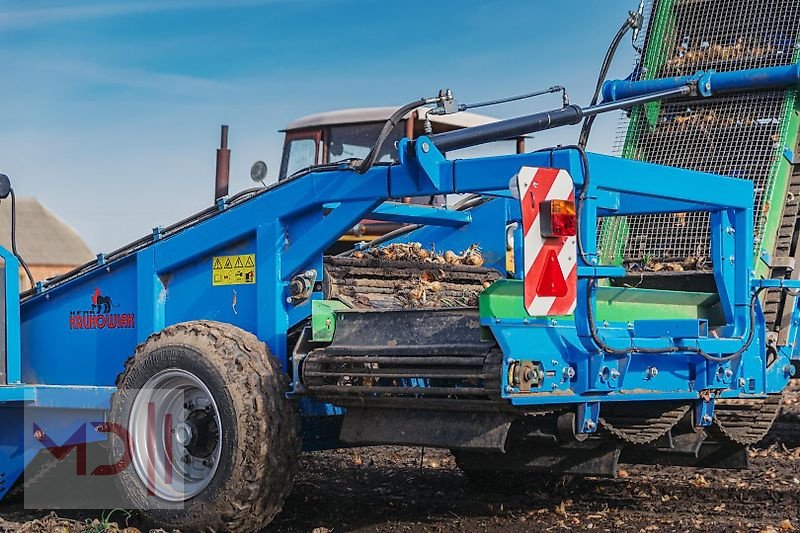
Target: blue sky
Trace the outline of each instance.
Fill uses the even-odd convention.
[[[20,196],[34,196],[78,230],[95,252],[107,251],[209,205],[213,194],[214,161],[221,122],[231,125],[232,191],[251,186],[248,167],[259,158],[268,162],[273,180],[279,164],[282,135],[277,131],[297,116],[339,108],[401,104],[450,86],[460,101],[468,102],[521,93],[557,84],[566,85],[574,103],[588,104],[600,63],[611,38],[638,0],[471,0],[431,2],[344,0],[236,0],[38,1],[0,0],[0,171],[9,174]],[[490,108],[486,113],[503,118],[561,105],[556,96]],[[611,153],[618,115],[598,121],[590,149]],[[529,142],[529,148],[576,141],[576,128],[545,132]],[[624,41],[610,77],[626,77],[635,59],[628,40]]]

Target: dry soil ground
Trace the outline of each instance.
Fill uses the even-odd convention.
[[[402,447],[375,449],[366,448],[303,454],[296,485],[283,510],[266,532],[413,531],[555,531],[574,530],[623,531],[791,531],[800,527],[800,441],[784,436],[783,441],[751,449],[752,469],[744,471],[703,470],[637,466],[624,469],[616,479],[576,479],[553,482],[533,474],[503,486],[476,486],[457,469],[451,455],[444,451]],[[0,506],[0,531],[102,531],[97,512],[65,513],[61,519],[42,511],[26,511],[20,497]],[[792,423],[800,407],[795,401],[786,407],[785,423]],[[119,512],[110,519],[124,522]],[[130,526],[138,525],[133,517]]]

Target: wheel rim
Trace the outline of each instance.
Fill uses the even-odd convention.
[[[145,484],[149,492],[165,501],[176,502],[185,501],[197,495],[208,486],[217,470],[221,454],[223,428],[216,403],[208,387],[195,375],[185,370],[169,369],[160,372],[151,377],[138,392],[131,408],[128,425],[131,461],[138,476]]]

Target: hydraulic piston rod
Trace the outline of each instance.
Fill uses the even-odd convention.
[[[686,76],[636,81],[620,80],[608,81],[604,83],[602,93],[605,102],[611,102],[660,91],[667,90],[671,88],[696,84],[698,93],[704,97],[729,92],[738,92],[784,88],[794,86],[800,83],[800,64],[793,65],[761,68],[727,72],[702,71],[690,76]]]
[[[650,102],[689,94],[691,90],[687,85],[623,100],[583,108],[577,105],[569,105],[559,109],[551,110],[474,127],[434,135],[429,138],[439,150],[444,152],[517,137],[531,133],[579,123],[586,117],[616,110],[623,109]]]

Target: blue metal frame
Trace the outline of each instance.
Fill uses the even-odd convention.
[[[321,252],[362,218],[387,217],[394,221],[436,223],[439,229],[424,228],[429,240],[440,244],[455,235],[481,241],[486,248],[495,250],[497,264],[505,247],[505,225],[519,219],[519,210],[505,206],[490,234],[470,222],[472,214],[419,206],[385,205],[386,198],[472,192],[507,195],[509,179],[523,166],[566,168],[572,175],[577,189],[583,188],[585,170],[578,151],[567,149],[498,157],[449,161],[424,137],[413,144],[401,141],[401,165],[379,166],[362,175],[350,170],[314,173],[295,179],[238,205],[226,207],[220,214],[171,236],[164,236],[128,257],[102,264],[88,273],[29,298],[22,305],[24,379],[29,382],[111,386],[125,360],[145,337],[175,322],[204,318],[229,322],[252,332],[265,341],[285,368],[289,368],[286,338],[288,329],[310,316],[310,301],[295,304],[288,300],[287,286],[292,277],[312,268],[321,273]],[[739,349],[748,332],[751,285],[752,186],[749,182],[589,153],[590,180],[580,226],[588,261],[579,263],[579,293],[584,301],[590,280],[616,273],[597,266],[596,229],[598,217],[662,212],[711,211],[714,251],[723,261],[715,261],[715,275],[726,320],[723,338],[673,338],[667,345],[700,347],[710,353],[727,353]],[[620,372],[634,372],[641,357],[618,358],[586,357],[599,350],[590,336],[584,308],[580,306],[573,320],[553,324],[532,319],[528,324],[489,324],[509,357],[516,357],[521,345],[553,344],[553,360],[564,366],[580,355],[588,367],[605,360]],[[124,306],[131,301],[137,317],[135,331],[68,331],[64,315],[68,310],[83,308],[93,287],[101,286]],[[255,252],[259,284],[213,288],[209,280],[212,256]],[[665,339],[633,337],[625,323],[600,328],[606,343],[617,348],[665,346]],[[669,360],[682,362],[673,370],[713,376],[716,366],[693,354],[670,354]],[[652,394],[626,395],[625,400],[663,399],[664,392],[680,398],[695,395],[685,378],[657,388]],[[599,393],[619,390],[612,384],[590,380],[577,389],[560,384],[555,392]],[[566,402],[564,394],[519,396],[512,392],[508,398],[519,404]],[[748,395],[780,391],[781,380],[768,383],[765,371]],[[761,357],[763,343],[755,342],[746,356]],[[60,364],[52,350],[71,345]],[[698,389],[711,387],[714,380],[692,379]],[[234,290],[239,308],[231,310]],[[405,237],[412,240],[426,234],[420,233]],[[32,333],[47,329],[47,337]],[[98,353],[107,354],[100,363]]]
[[[266,343],[285,368],[289,368],[286,338],[288,329],[310,316],[310,301],[295,304],[288,299],[287,286],[293,276],[314,268],[320,274],[322,251],[361,219],[383,217],[396,221],[438,224],[438,229],[408,235],[407,240],[423,237],[439,245],[456,235],[479,241],[494,253],[497,264],[505,244],[505,225],[519,220],[519,209],[506,208],[490,234],[470,222],[472,214],[419,206],[401,206],[383,203],[393,197],[472,192],[507,195],[509,179],[523,166],[564,168],[571,173],[577,189],[582,189],[586,173],[579,152],[569,149],[466,160],[448,161],[424,136],[415,143],[400,142],[401,165],[375,167],[364,175],[348,170],[307,174],[236,206],[227,206],[220,214],[172,236],[161,237],[151,245],[123,259],[100,265],[89,273],[40,293],[23,303],[23,370],[28,382],[110,386],[135,346],[149,335],[172,323],[203,318],[230,322],[254,333]],[[579,295],[584,302],[591,280],[619,273],[597,265],[596,230],[598,217],[664,212],[711,211],[714,258],[715,276],[726,321],[723,338],[670,338],[667,346],[698,347],[712,354],[729,353],[741,348],[749,328],[752,260],[752,185],[746,181],[593,154],[588,155],[591,177],[581,215],[580,227],[588,262],[579,263]],[[574,318],[557,326],[532,319],[519,333],[509,324],[488,324],[510,358],[522,349],[510,339],[520,337],[523,345],[539,344],[539,336],[558,340],[553,348],[567,365],[578,354],[591,365],[608,358],[586,358],[599,350],[590,334],[585,309],[580,305]],[[101,285],[123,304],[127,298],[136,303],[136,332],[80,332],[83,338],[63,327],[65,309],[80,309],[93,287]],[[255,252],[259,284],[212,288],[209,277],[212,256]],[[605,342],[615,348],[665,346],[665,339],[633,336],[626,323],[600,328]],[[675,370],[713,376],[717,366],[687,352],[669,355],[670,361],[683,361]],[[685,378],[643,395],[626,395],[625,400],[661,398],[663,392],[686,398],[694,394]],[[87,340],[85,364],[75,369],[74,354],[62,364],[53,363],[53,346],[69,346],[81,353],[81,340]],[[618,387],[592,380],[585,383],[583,390],[559,385],[555,392],[570,390],[581,393],[614,392]],[[765,372],[748,395],[780,391],[782,379],[768,384]],[[515,403],[565,402],[563,394],[546,401],[543,394],[520,397],[512,393],[508,397]],[[607,362],[621,373],[635,369],[641,356]],[[698,377],[692,380],[697,389],[710,387],[715,383]],[[763,343],[754,342],[748,353],[761,357]],[[48,328],[47,339],[30,333]],[[97,352],[110,354],[98,367]],[[239,308],[231,310],[234,290]],[[87,374],[86,364],[97,369]]]
[[[19,275],[20,265],[18,259],[9,251],[0,246],[0,256],[3,260],[5,292],[5,332],[6,344],[4,348],[6,360],[6,380],[8,384],[21,383],[21,377],[20,318],[19,293]]]
[[[743,348],[750,329],[750,304],[753,290],[765,286],[788,289],[800,286],[795,280],[752,280],[752,184],[746,181],[641,163],[623,164],[617,158],[588,154],[591,178],[581,212],[580,230],[587,260],[579,259],[579,305],[573,317],[519,318],[483,317],[483,324],[491,329],[503,350],[506,366],[503,372],[503,396],[516,405],[584,404],[588,402],[619,401],[677,400],[700,401],[704,391],[712,391],[716,397],[754,397],[782,391],[791,375],[790,354],[782,352],[768,368],[766,362],[764,321],[757,301],[754,340],[741,356],[726,362],[714,362],[688,351],[666,352],[666,348],[700,348],[717,357]],[[686,211],[711,211],[714,275],[726,324],[721,327],[722,338],[707,337],[699,321],[695,321],[695,336],[686,334],[687,324],[680,320],[648,321],[641,323],[631,316],[630,322],[598,324],[598,333],[606,345],[629,352],[623,355],[604,354],[591,335],[585,301],[595,304],[592,280],[625,274],[619,267],[597,266],[596,232],[599,217]],[[539,388],[525,393],[509,384],[507,368],[512,361],[536,358],[547,376]],[[530,162],[530,166],[547,166],[569,170],[578,191],[583,188],[586,171],[575,150],[552,150],[545,161]],[[637,354],[633,348],[664,349],[663,353]],[[789,345],[794,345],[798,329],[791,329]],[[531,355],[529,346],[537,346],[536,355]],[[571,378],[563,372],[572,367]]]
[[[33,385],[0,386],[0,423],[3,429],[0,433],[0,500],[4,497],[27,466],[44,447],[43,443],[38,441],[31,430],[34,424],[45,432],[49,439],[59,445],[80,443],[70,441],[70,437],[80,430],[85,442],[98,442],[106,439],[106,434],[96,429],[104,420],[115,387],[88,387]]]
[[[287,299],[287,286],[293,276],[312,268],[321,273],[322,251],[362,218],[390,217],[394,221],[429,224],[404,238],[444,245],[479,241],[495,266],[504,263],[506,225],[520,221],[519,206],[508,198],[508,180],[523,166],[564,168],[570,172],[579,191],[584,186],[586,171],[578,151],[565,149],[501,157],[448,161],[422,137],[414,144],[401,142],[402,164],[374,168],[363,175],[349,170],[308,174],[235,206],[225,206],[218,215],[170,236],[161,234],[148,246],[116,261],[99,261],[96,268],[69,281],[53,286],[22,302],[22,377],[25,382],[65,386],[61,393],[69,396],[69,386],[111,388],[126,359],[147,336],[173,323],[204,318],[228,322],[253,332],[266,343],[285,368],[289,369],[286,332],[310,315],[310,300],[296,304]],[[759,396],[781,390],[788,378],[785,372],[766,369],[763,320],[758,322],[757,340],[738,360],[716,364],[689,353],[613,356],[600,354],[588,330],[585,307],[579,306],[574,318],[485,321],[509,361],[530,356],[529,346],[535,346],[548,376],[541,387],[527,394],[511,388],[503,372],[503,395],[514,405],[576,404],[589,420],[595,419],[603,401],[698,400],[702,390],[714,389],[723,397]],[[619,269],[598,266],[595,237],[598,217],[671,211],[712,211],[713,253],[726,261],[715,261],[715,273],[726,321],[725,338],[636,338],[627,323],[602,325],[600,335],[612,346],[699,346],[711,353],[726,353],[740,348],[748,327],[752,261],[752,185],[748,182],[589,153],[590,181],[579,221],[587,259],[579,265],[579,291],[583,302],[593,278],[619,274]],[[135,330],[68,330],[68,312],[85,309],[94,287],[114,296],[121,312],[135,311]],[[393,197],[473,192],[497,195],[501,197],[465,214],[419,206],[400,206],[383,203]],[[258,284],[216,288],[210,283],[213,256],[256,253]],[[334,415],[337,411],[306,400],[301,404],[309,415]],[[788,365],[787,354],[781,354],[777,369]],[[656,365],[662,370],[655,379],[647,371]],[[563,368],[573,367],[574,377],[566,379]],[[51,405],[67,405],[65,395]],[[740,377],[745,379],[745,387],[736,387]],[[238,304],[232,308],[234,290]]]

